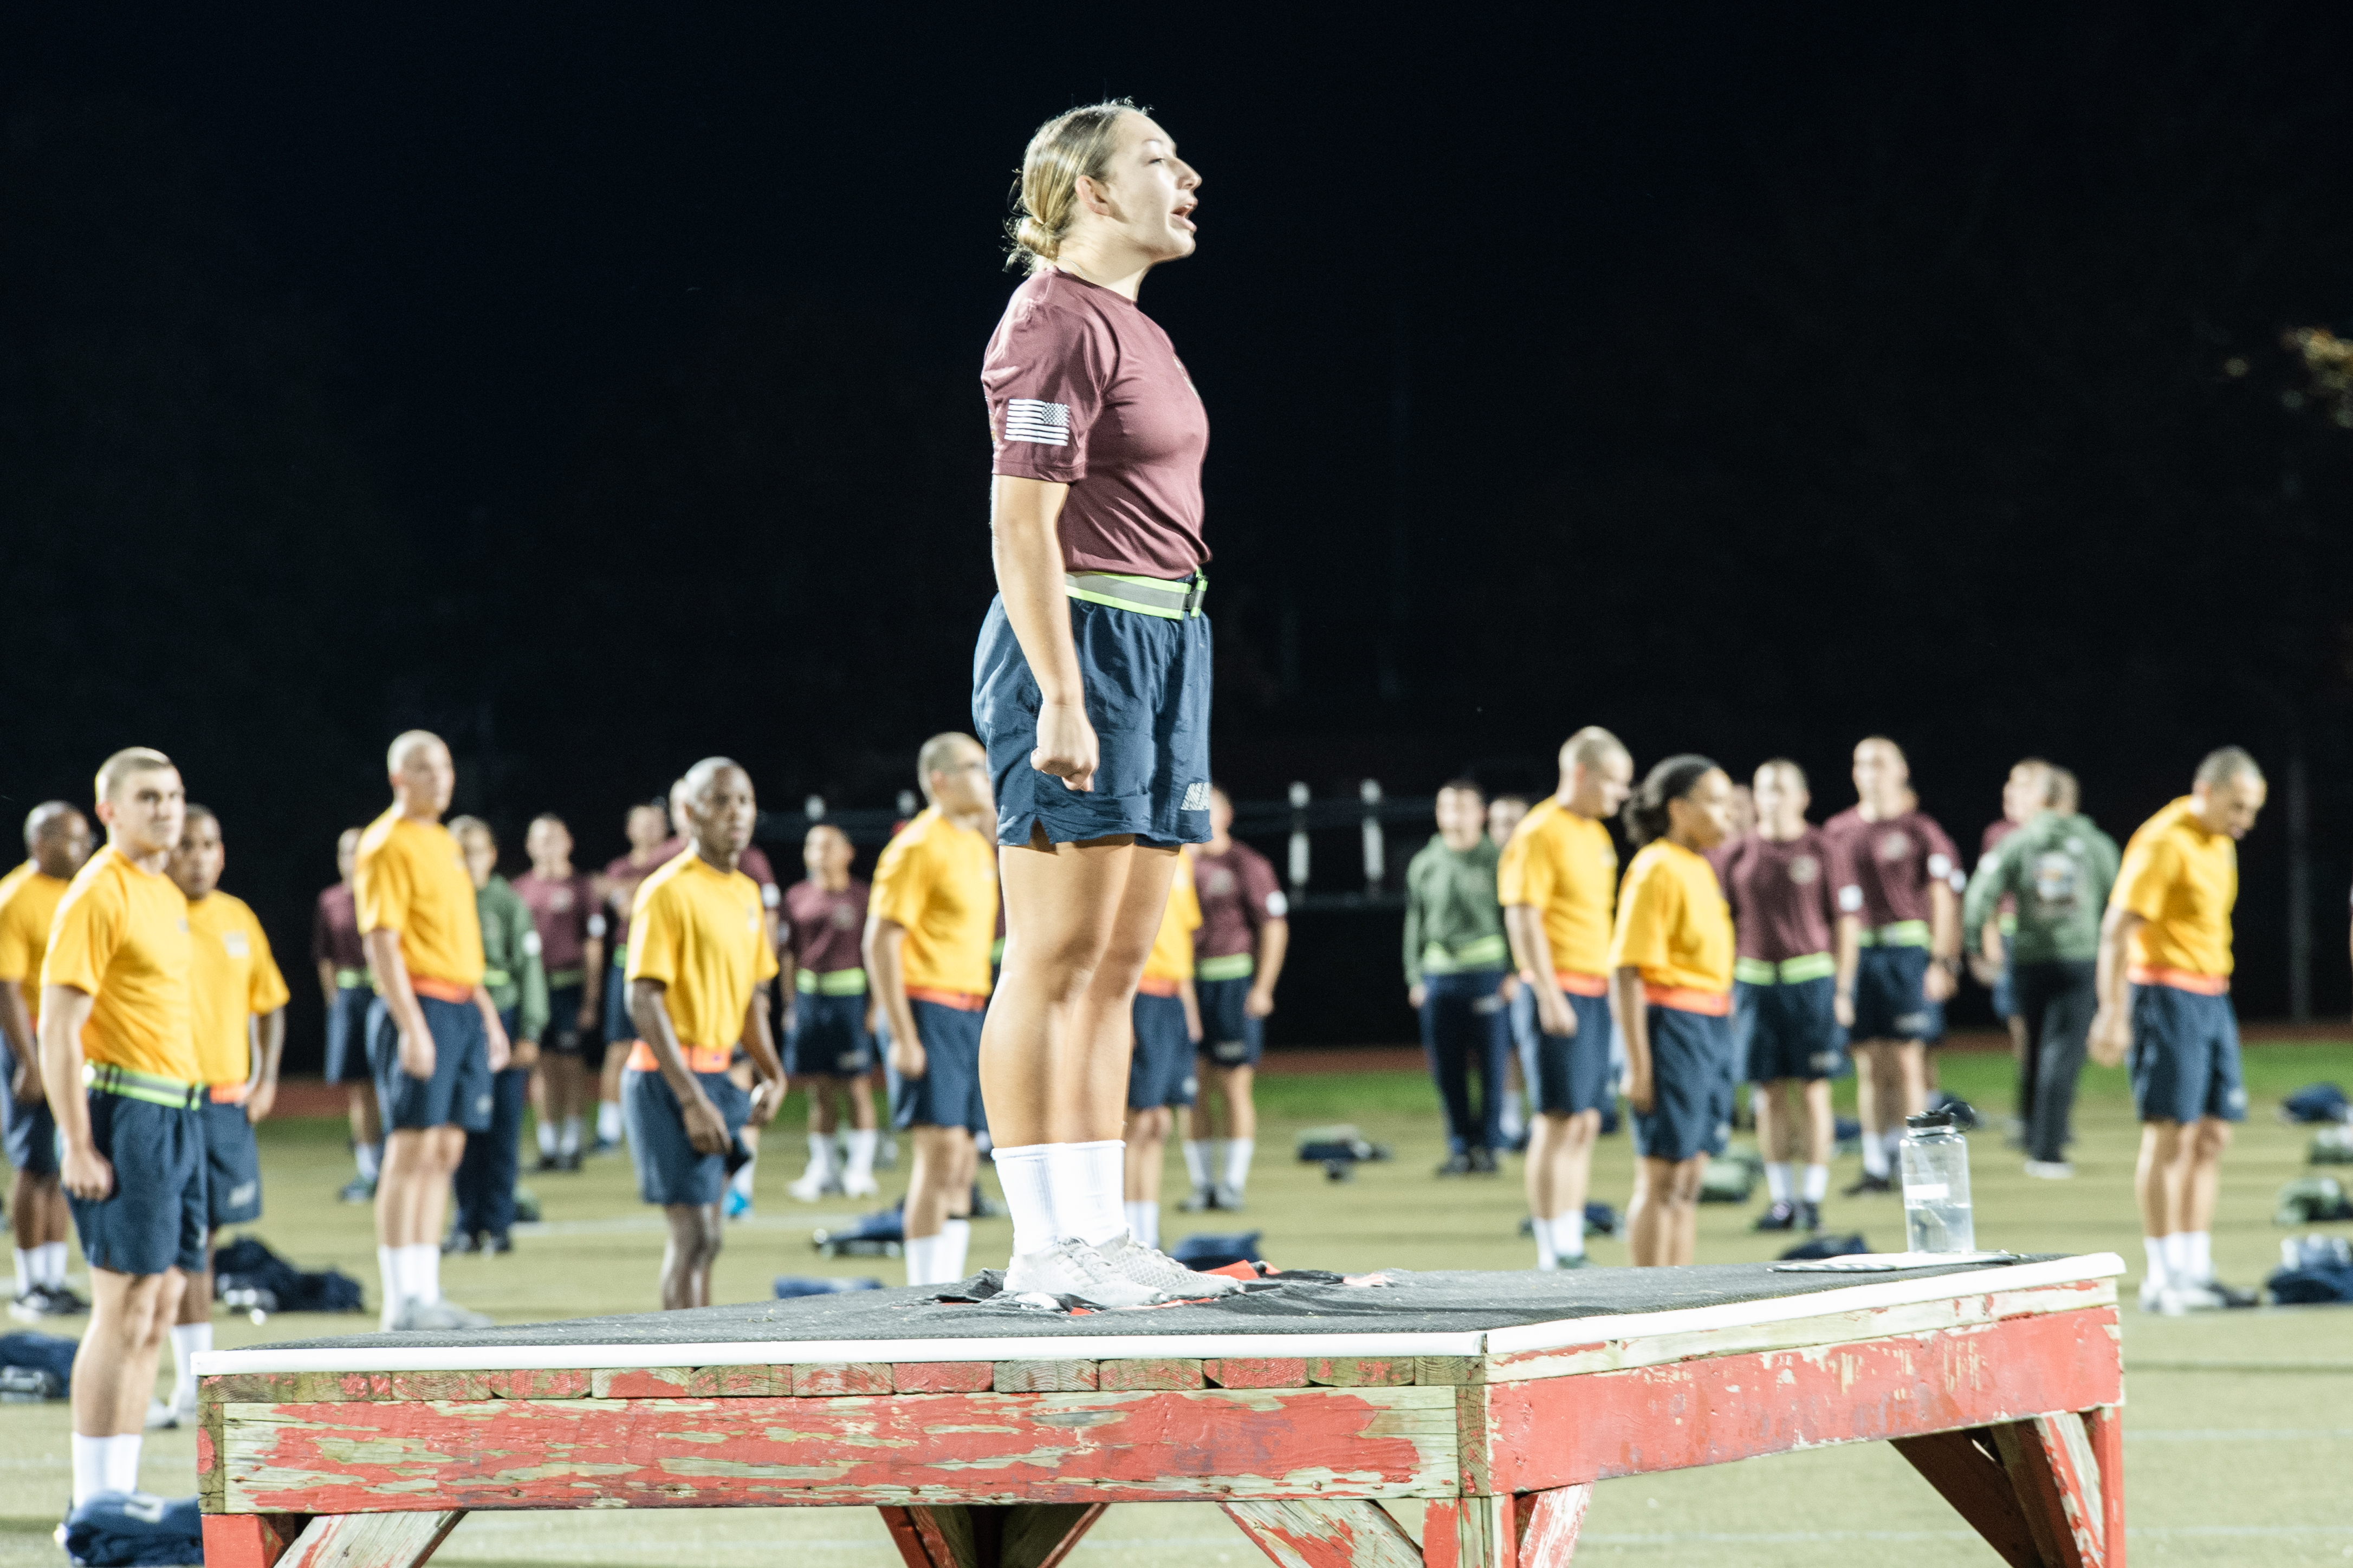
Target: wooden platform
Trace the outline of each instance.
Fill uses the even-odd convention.
[[[1277,1562],[1296,1567],[1566,1564],[1595,1481],[1841,1442],[1889,1440],[2011,1564],[2116,1564],[2124,1562],[2116,1257],[2101,1255],[1847,1284],[1820,1276],[1735,1277],[1736,1270],[1588,1271],[1588,1293],[1699,1297],[1707,1304],[1527,1320],[1554,1277],[1441,1276],[1448,1300],[1491,1279],[1501,1326],[1432,1329],[1411,1291],[1356,1293],[1364,1310],[1335,1319],[1303,1292],[1305,1312],[1252,1320],[1203,1306],[1023,1323],[1019,1314],[889,1300],[797,1312],[789,1302],[745,1317],[659,1314],[454,1336],[375,1335],[206,1355],[198,1459],[211,1568],[421,1563],[468,1510],[878,1506],[911,1568],[1048,1568],[1115,1501],[1215,1500]],[[941,1322],[959,1331],[918,1338],[837,1332],[844,1323]],[[1381,1504],[1426,1499],[1424,1542],[1418,1549]],[[1393,1299],[1398,1327],[1377,1323]]]

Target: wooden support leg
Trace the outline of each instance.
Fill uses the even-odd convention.
[[[2043,1568],[2045,1561],[1987,1427],[1894,1440],[1893,1445],[2012,1568]]]
[[[1306,1500],[1229,1501],[1220,1505],[1241,1529],[1280,1568],[1422,1568],[1423,1557],[1408,1534],[1384,1509],[1368,1500]],[[1427,1517],[1434,1521],[1440,1507],[1434,1501]]]
[[[2095,1411],[2086,1415],[2065,1414],[1896,1441],[1894,1446],[2013,1568],[2121,1568],[2123,1554],[2121,1442],[2114,1411]]]
[[[272,1568],[310,1522],[310,1516],[295,1514],[206,1514],[202,1520],[205,1559],[207,1568]]]
[[[2083,1413],[2097,1468],[2103,1509],[2108,1568],[2125,1568],[2126,1534],[2125,1518],[2121,1408],[2111,1405]]]
[[[1997,1447],[2044,1561],[2057,1568],[2108,1568],[2106,1516],[2099,1473],[2083,1416],[2071,1412],[1992,1426]]]
[[[1108,1503],[995,1505],[883,1506],[878,1510],[908,1568],[1056,1568],[1108,1508]]]
[[[1515,1522],[1518,1535],[1515,1568],[1568,1568],[1594,1489],[1589,1483],[1529,1494],[1516,1500]]]
[[[395,1512],[320,1516],[312,1518],[279,1562],[279,1568],[419,1568],[464,1517],[463,1510],[439,1512]]]

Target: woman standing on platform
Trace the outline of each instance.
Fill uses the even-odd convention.
[[[1733,791],[1728,776],[1705,757],[1684,753],[1657,763],[1625,805],[1622,821],[1638,849],[1620,891],[1610,954],[1612,1010],[1629,1057],[1627,1087],[1638,1163],[1628,1217],[1630,1259],[1637,1267],[1689,1264],[1694,1257],[1697,1202],[1707,1159],[1723,1148],[1733,1108],[1731,1007],[1735,942],[1728,906],[1705,852],[1728,838],[1732,824]]]
[[[1201,401],[1166,333],[1135,302],[1150,268],[1193,253],[1199,175],[1178,157],[1173,138],[1134,104],[1117,100],[1072,110],[1040,127],[1024,156],[1013,257],[1029,269],[987,347],[982,375],[994,443],[992,522],[998,595],[982,630],[974,665],[973,715],[994,783],[1007,933],[1003,966],[979,1047],[982,1093],[1015,1237],[1006,1289],[1079,1296],[1108,1306],[1227,1292],[1234,1282],[1192,1273],[1131,1238],[1124,1214],[1123,1125],[1135,990],[1168,899],[1178,846],[1208,838],[1210,634],[1203,611],[1201,465],[1209,432]]]

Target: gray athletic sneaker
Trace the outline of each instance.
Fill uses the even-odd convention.
[[[445,1300],[429,1302],[411,1301],[405,1303],[393,1326],[396,1331],[445,1331],[483,1330],[497,1326],[493,1319]]]
[[[1095,1247],[1113,1274],[1162,1292],[1171,1300],[1189,1300],[1239,1293],[1243,1282],[1229,1277],[1207,1274],[1189,1269],[1160,1251],[1141,1246],[1125,1233]]]
[[[1117,1308],[1158,1304],[1170,1299],[1160,1289],[1115,1272],[1097,1248],[1076,1238],[1065,1238],[1053,1247],[1013,1257],[1006,1271],[1002,1289],[1010,1294],[1039,1293],[1077,1298],[1103,1308]]]

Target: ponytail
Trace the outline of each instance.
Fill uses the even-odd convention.
[[[1621,811],[1621,822],[1631,842],[1639,847],[1666,836],[1670,824],[1670,802],[1689,797],[1704,776],[1717,770],[1717,764],[1703,755],[1685,753],[1669,757],[1656,763],[1630,796]]]

